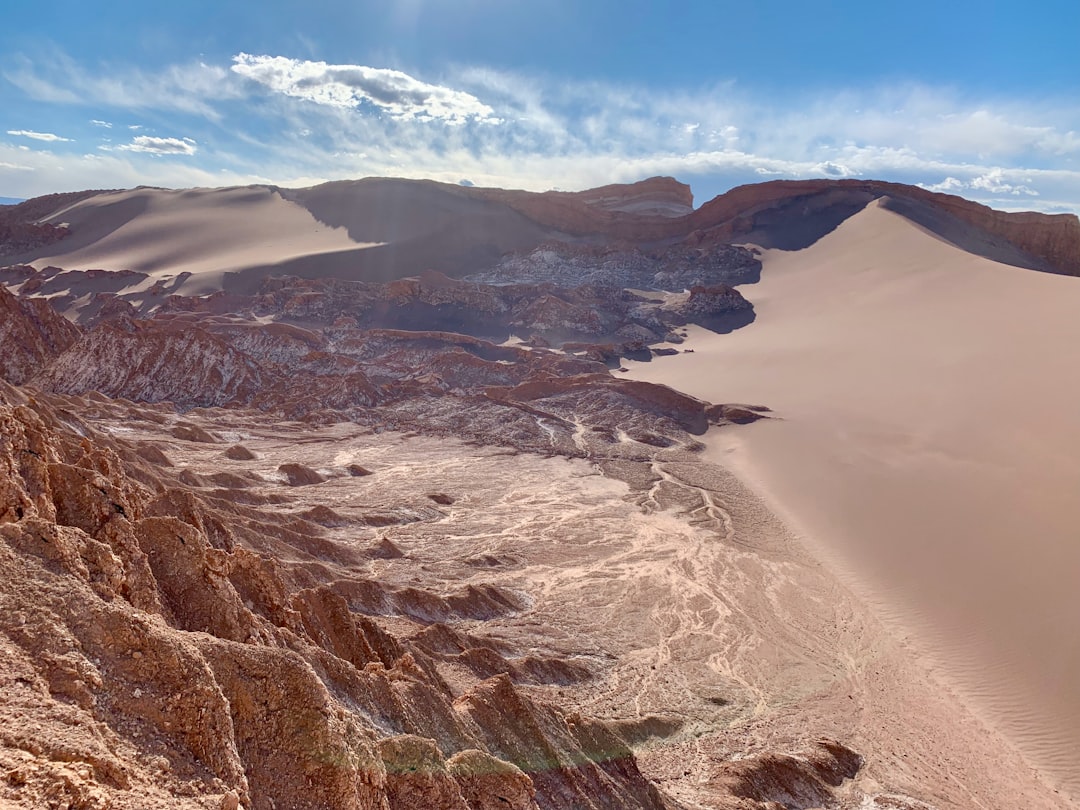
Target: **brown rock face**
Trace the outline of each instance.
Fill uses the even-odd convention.
[[[236,444],[229,447],[225,452],[226,457],[233,460],[244,461],[254,460],[257,457],[249,449],[240,444]]]
[[[506,674],[451,690],[426,645],[395,636],[373,620],[384,613],[409,618],[410,625],[504,617],[523,608],[499,588],[474,584],[445,596],[356,577],[354,557],[319,540],[317,524],[297,520],[290,526],[274,515],[205,492],[206,476],[185,476],[145,461],[133,444],[119,443],[61,410],[74,402],[41,395],[33,402],[12,387],[0,386],[0,688],[0,763],[11,776],[0,785],[0,801],[18,806],[128,806],[136,794],[155,806],[404,810],[418,806],[454,810],[586,807],[661,809],[664,800],[638,770],[631,752],[604,724],[566,713],[539,697],[526,697]],[[532,657],[513,664],[472,637],[439,625],[460,652],[440,657],[459,666],[537,673],[554,665]],[[127,409],[98,396],[95,407]]]
[[[531,779],[517,766],[474,748],[456,753],[447,763],[447,769],[457,782],[463,797],[471,810],[537,810],[536,791]]]
[[[322,483],[326,479],[316,471],[304,465],[293,463],[287,463],[279,466],[278,471],[284,475],[287,481],[290,486],[302,486]]]
[[[0,346],[4,347],[0,355],[0,378],[14,384],[23,384],[73,344],[79,337],[79,329],[55,312],[45,299],[20,300],[13,295],[5,288],[0,285]]]
[[[391,808],[427,807],[442,810],[471,810],[461,793],[460,786],[449,771],[445,760],[434,741],[410,735],[405,735],[382,740],[379,744],[379,754],[386,769],[387,797]]]
[[[261,377],[257,365],[244,355],[204,330],[194,328],[178,332],[156,324],[128,331],[109,324],[103,324],[66,348],[66,352],[57,358],[37,383],[46,389],[66,393],[101,392],[113,396],[148,402],[168,400],[184,407],[220,405],[230,402],[249,402],[261,385]]]

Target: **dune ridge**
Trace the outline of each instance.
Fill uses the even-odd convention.
[[[693,210],[690,188],[671,178],[660,177],[580,192],[530,192],[455,186],[428,181],[382,178],[336,181],[300,190],[256,185],[242,188],[173,190],[151,188],[59,195],[27,201],[0,214],[0,263],[146,272],[158,279],[179,279],[179,288],[189,293],[228,289],[249,293],[261,280],[276,275],[382,281],[411,276],[430,269],[456,276],[488,270],[507,254],[526,254],[547,243],[586,249],[632,245],[644,251],[667,250],[677,244],[688,250],[741,242],[792,249],[812,244],[872,200],[889,197],[893,208],[963,248],[1008,264],[1063,274],[1080,275],[1080,221],[1074,215],[1000,212],[958,197],[883,181],[841,180],[774,181],[735,188]]]
[[[777,418],[708,440],[711,456],[735,469],[789,519],[856,589],[896,624],[975,708],[1074,797],[1079,794],[1080,701],[1073,686],[1080,678],[1080,650],[1075,643],[1080,553],[1074,538],[1080,519],[1080,387],[1073,369],[1072,348],[1080,338],[1080,286],[1075,279],[1021,271],[965,252],[891,210],[888,200],[872,202],[815,245],[802,251],[766,251],[760,285],[742,288],[754,301],[759,316],[752,326],[722,338],[694,331],[687,343],[695,352],[632,367],[631,375],[703,397],[722,388],[729,399],[769,402]]]

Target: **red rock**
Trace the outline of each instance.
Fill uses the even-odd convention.
[[[20,300],[0,285],[0,355],[0,378],[15,384],[24,384],[75,343],[80,334],[80,330],[53,310],[45,299]]]

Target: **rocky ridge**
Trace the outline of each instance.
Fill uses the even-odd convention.
[[[295,204],[325,226],[345,229],[358,248],[277,261],[269,259],[238,271],[221,283],[232,291],[250,294],[264,279],[276,275],[386,282],[430,269],[455,277],[500,269],[500,277],[516,266],[530,278],[547,278],[567,287],[568,269],[552,277],[551,252],[563,262],[593,275],[604,263],[628,265],[624,272],[646,281],[670,265],[716,276],[718,270],[728,271],[724,284],[739,276],[752,281],[753,262],[743,262],[742,270],[720,246],[747,243],[790,249],[807,246],[874,199],[889,197],[892,208],[960,246],[1018,266],[1075,275],[1080,273],[1080,221],[1074,215],[1000,212],[969,200],[908,185],[872,180],[780,180],[734,188],[693,210],[690,189],[672,178],[658,177],[631,184],[618,184],[581,192],[531,192],[462,187],[425,181],[379,178],[333,182],[305,189],[251,187],[250,194]],[[6,208],[0,215],[0,263],[29,263],[64,253],[63,243],[82,246],[109,234],[108,203],[98,213],[80,210],[80,203],[99,197],[104,204],[111,192],[84,192],[39,198]],[[134,217],[149,201],[134,199],[122,202]],[[712,283],[701,278],[678,288]],[[660,288],[671,289],[672,279],[658,281]],[[169,264],[164,255],[149,264]],[[129,270],[140,268],[117,266],[104,269]]]
[[[1009,256],[1009,262],[1071,275],[1080,275],[1080,219],[1071,214],[1016,213],[999,211],[957,196],[928,191],[921,187],[875,180],[814,180],[779,180],[736,187],[681,217],[643,217],[621,210],[590,205],[590,192],[549,192],[533,194],[492,189],[469,189],[465,191],[508,205],[540,223],[574,236],[597,236],[639,244],[681,242],[691,246],[747,242],[791,248],[808,246],[873,199],[885,197],[900,201],[896,208],[919,221],[919,208],[941,212],[1019,250],[1019,255]],[[681,185],[671,178],[654,178],[644,182],[661,195],[678,195]],[[792,230],[802,234],[792,243]],[[623,187],[625,195],[636,186]],[[942,227],[936,221],[931,229]],[[970,247],[961,240],[960,247]]]
[[[45,394],[0,384],[0,629],[0,721],[0,801],[18,807],[403,808],[680,808],[698,805],[735,810],[787,807],[922,807],[896,795],[886,804],[850,789],[863,758],[835,741],[808,736],[794,746],[710,761],[705,776],[679,785],[697,798],[687,806],[642,771],[635,748],[679,733],[681,723],[649,714],[633,722],[598,719],[579,707],[580,697],[605,688],[606,657],[573,653],[530,619],[531,594],[506,584],[515,559],[481,554],[456,563],[477,572],[465,586],[427,572],[421,547],[379,538],[384,527],[476,521],[483,532],[484,513],[457,505],[458,498],[391,477],[388,465],[354,473],[351,465],[282,464],[277,478],[261,459],[271,442],[246,433],[256,452],[228,443],[238,426],[259,432],[260,413],[204,410],[179,420],[170,405]],[[343,448],[357,435],[370,454],[403,446],[400,439],[340,423],[322,428],[298,425],[266,433]],[[604,458],[612,473],[632,482],[654,462],[655,446]],[[667,775],[685,760],[646,745],[651,769]],[[360,502],[325,489],[360,480],[367,494]],[[604,408],[575,407],[569,398],[564,411],[588,426]],[[640,496],[678,503],[685,495],[645,484]],[[724,714],[730,701],[711,694],[701,705]],[[459,478],[452,492],[469,500],[468,482]]]

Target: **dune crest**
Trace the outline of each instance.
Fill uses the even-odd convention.
[[[1080,702],[1073,687],[1080,677],[1080,652],[1074,641],[1080,547],[1074,542],[1080,519],[1080,380],[1075,373],[1072,347],[1080,342],[1080,284],[1076,279],[1027,272],[966,253],[893,211],[889,200],[871,203],[810,248],[798,252],[767,251],[760,285],[742,289],[753,299],[758,316],[753,325],[725,337],[693,332],[687,343],[695,352],[632,368],[631,375],[706,398],[722,388],[729,399],[769,402],[777,418],[710,440],[711,454],[740,470],[880,610],[913,633],[915,647],[924,650],[988,720],[1073,793],[1080,793],[1080,770],[1074,753],[1080,741]]]

